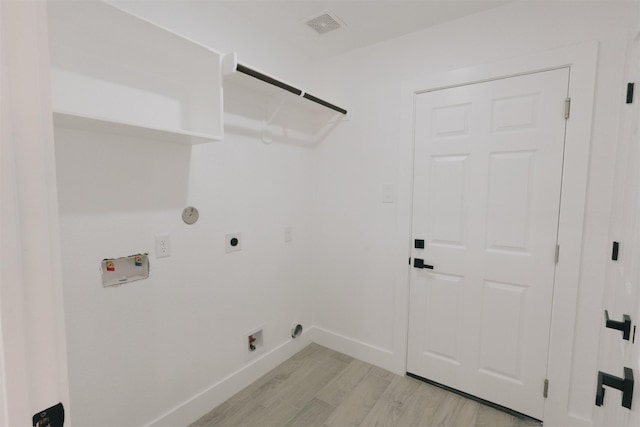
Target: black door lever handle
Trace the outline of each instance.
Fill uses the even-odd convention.
[[[605,319],[606,323],[605,324],[606,328],[616,329],[622,331],[624,341],[630,339],[631,324],[631,320],[629,315],[623,314],[623,322],[612,320],[610,320],[608,310],[605,310]]]
[[[414,258],[414,268],[427,269],[432,269],[435,268],[431,265],[424,264],[424,260],[422,259]]]
[[[621,405],[626,408],[631,409],[633,396],[634,378],[632,369],[624,366],[624,377],[620,378],[600,371],[598,373],[596,400],[596,406],[602,406],[604,401],[605,390],[604,386],[609,386],[622,392],[622,401]]]

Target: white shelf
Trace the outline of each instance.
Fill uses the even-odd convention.
[[[60,127],[91,131],[96,132],[102,132],[166,142],[170,142],[188,145],[193,145],[215,141],[221,139],[219,137],[205,134],[199,134],[193,132],[142,126],[136,124],[121,122],[83,115],[79,115],[74,113],[58,112],[54,111],[53,116],[55,125]]]
[[[221,54],[105,3],[90,1],[84,2],[48,2],[52,97],[55,124],[105,132],[123,133],[128,135],[191,144],[223,139],[222,107]]]

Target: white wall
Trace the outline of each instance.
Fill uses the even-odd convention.
[[[404,179],[413,165],[406,161],[412,142],[402,127],[401,111],[406,111],[402,96],[402,82],[441,72],[490,63],[587,41],[599,41],[596,96],[581,270],[580,290],[576,318],[567,318],[578,327],[573,346],[570,396],[568,400],[567,415],[571,422],[589,424],[592,417],[598,343],[594,331],[599,331],[605,262],[609,248],[607,241],[619,114],[626,85],[622,80],[628,35],[640,16],[637,2],[518,2],[340,56],[328,61],[320,71],[325,89],[340,93],[344,104],[353,112],[352,119],[333,133],[317,149],[315,160],[314,217],[314,323],[319,331],[318,341],[402,373],[405,367],[408,270],[410,201],[410,182]],[[386,182],[395,183],[398,198],[395,204],[382,204],[382,185]]]
[[[292,323],[301,322],[307,331],[311,324],[311,304],[309,286],[312,149],[303,145],[260,142],[257,123],[241,118],[263,108],[263,98],[246,104],[244,109],[231,99],[236,122],[246,126],[227,129],[224,142],[189,146],[60,128],[55,129],[71,398],[75,426],[130,426],[154,423],[185,426],[300,348],[304,338],[288,346]],[[121,2],[121,6],[220,51],[237,50],[246,61],[301,85],[305,62],[291,61],[291,53],[273,40],[244,26],[242,20],[215,4],[200,2]],[[99,269],[102,258],[124,256],[141,252],[150,252],[151,278],[117,287],[102,288]],[[264,359],[248,358],[243,334],[259,326],[264,326]],[[167,232],[171,235],[172,257],[156,259],[154,255],[154,235]],[[224,254],[224,234],[231,232],[243,232],[243,251]],[[179,215],[186,205],[198,207],[201,219],[193,226],[184,225]],[[284,227],[293,227],[293,242],[284,243]]]

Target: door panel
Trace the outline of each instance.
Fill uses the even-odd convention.
[[[464,206],[463,201],[464,181],[467,156],[437,156],[432,158],[432,187],[427,194],[433,194],[430,216],[431,223],[429,228],[433,231],[431,242],[435,244],[464,247],[463,238],[464,225],[463,220]],[[434,190],[444,185],[448,187],[449,192],[439,192]]]
[[[535,155],[535,151],[520,151],[522,152],[492,153],[489,158],[489,191],[487,205],[487,228],[486,249],[491,250],[529,253],[528,243],[531,230],[531,208],[532,184]]]
[[[425,351],[432,356],[453,364],[459,364],[460,349],[458,343],[459,326],[457,322],[442,322],[442,319],[460,318],[459,304],[462,287],[462,278],[457,276],[434,274],[432,286],[427,291],[424,301],[429,312],[427,319],[429,323],[426,330],[425,343]]]
[[[568,68],[423,93],[416,96],[413,238],[425,240],[425,249],[413,249],[413,255],[434,266],[434,270],[412,269],[410,291],[410,311],[407,371],[537,418],[542,419],[544,403],[542,393],[546,371],[564,143],[564,103],[568,89]]]
[[[484,281],[482,319],[480,335],[480,357],[479,370],[485,374],[500,377],[520,383],[522,382],[522,344],[520,340],[524,323],[522,314],[525,307],[526,295],[526,288],[515,284]]]

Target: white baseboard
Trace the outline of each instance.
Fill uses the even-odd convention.
[[[193,422],[289,358],[309,344],[313,342],[388,370],[393,371],[393,365],[394,355],[391,351],[373,346],[365,343],[318,327],[312,326],[297,339],[288,341],[260,356],[249,364],[232,373],[202,392],[179,405],[144,426],[146,427],[186,426]]]
[[[397,363],[395,355],[392,351],[371,345],[340,334],[338,334],[322,328],[314,326],[310,337],[313,342],[339,352],[388,370],[403,376],[405,372],[401,372],[396,369]]]
[[[312,342],[313,327],[298,338],[289,340],[275,348],[261,355],[249,364],[232,373],[198,394],[145,425],[145,427],[186,426],[193,422],[246,387],[265,374],[301,350]]]

